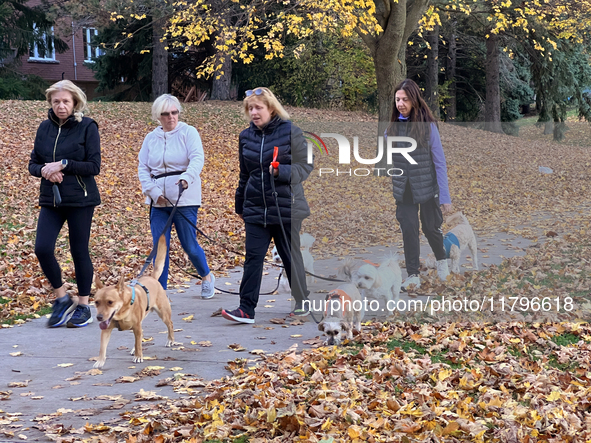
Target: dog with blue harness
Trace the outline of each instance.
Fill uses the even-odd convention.
[[[474,269],[478,271],[478,261],[477,240],[470,224],[466,217],[460,212],[456,212],[446,218],[446,224],[457,223],[448,233],[444,235],[444,245],[447,257],[451,262],[450,271],[456,274],[460,272],[460,263],[461,255],[466,248],[470,249]],[[427,268],[435,268],[435,258],[430,254],[426,261]]]
[[[165,235],[162,235],[159,240],[154,265],[154,270],[151,276],[144,275],[127,284],[122,276],[116,286],[104,286],[97,275],[95,282],[97,289],[94,299],[97,312],[97,318],[101,332],[99,356],[94,366],[96,368],[101,368],[105,365],[107,347],[112,331],[115,327],[119,330],[133,330],[135,338],[135,345],[131,352],[134,364],[143,362],[142,343],[143,334],[142,322],[149,312],[155,311],[166,325],[168,332],[168,338],[166,346],[170,347],[174,342],[174,332],[171,317],[171,307],[166,292],[158,280],[162,272],[167,251]]]

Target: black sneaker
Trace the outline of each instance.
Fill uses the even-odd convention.
[[[66,295],[65,300],[57,299],[53,302],[52,313],[48,321],[47,326],[51,328],[62,326],[64,324],[69,320],[76,306],[70,297]]]
[[[93,322],[91,311],[89,305],[78,305],[69,321],[67,323],[67,328],[83,327]]]
[[[252,318],[247,314],[239,308],[230,311],[222,310],[221,315],[228,320],[242,323],[253,324],[254,322],[254,318]]]

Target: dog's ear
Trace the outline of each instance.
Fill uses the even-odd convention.
[[[119,293],[119,294],[123,294],[125,289],[125,279],[123,275],[120,278],[119,283],[118,281],[117,289]]]
[[[102,289],[104,286],[98,275],[99,274],[95,274],[94,278],[94,282],[97,290],[100,289]]]
[[[348,323],[341,323],[341,329],[345,332],[347,332],[351,330],[351,325]]]
[[[318,325],[318,330],[324,332],[324,321],[321,321]]]

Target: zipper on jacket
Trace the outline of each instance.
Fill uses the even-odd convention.
[[[61,124],[59,124],[58,127],[58,133],[55,140],[54,144],[53,155],[53,162],[57,161],[56,160],[55,157],[56,153],[57,145],[58,140],[61,133]],[[53,199],[54,207],[58,206],[56,204],[55,197],[55,195]]]
[[[165,161],[165,157],[167,146],[167,140],[166,133],[164,133],[164,144],[163,157],[162,162],[164,167],[164,171],[165,175],[167,173],[167,169]],[[163,195],[166,196],[166,177],[163,181]],[[169,206],[167,202],[165,206]]]
[[[84,192],[84,197],[87,197],[87,191],[86,186],[83,181],[79,175],[76,175],[76,178],[79,184],[82,188]]]
[[[264,183],[264,177],[263,156],[263,149],[265,136],[263,132],[260,150],[260,156],[261,178],[262,194],[264,206],[264,227],[266,227],[267,217],[267,210],[266,199]]]

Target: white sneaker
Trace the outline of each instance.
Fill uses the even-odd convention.
[[[437,273],[440,280],[445,281],[446,281],[447,278],[449,274],[447,259],[441,259],[443,260],[438,260],[436,264],[437,269]]]
[[[408,276],[402,283],[401,285],[401,289],[407,291],[410,285],[414,285],[414,290],[419,289],[421,285],[420,282],[420,276],[415,274],[415,275]]]
[[[210,272],[211,277],[211,281],[202,280],[202,285],[201,298],[204,299],[210,299],[214,296],[215,290],[214,286],[215,284],[215,278],[214,274]]]

